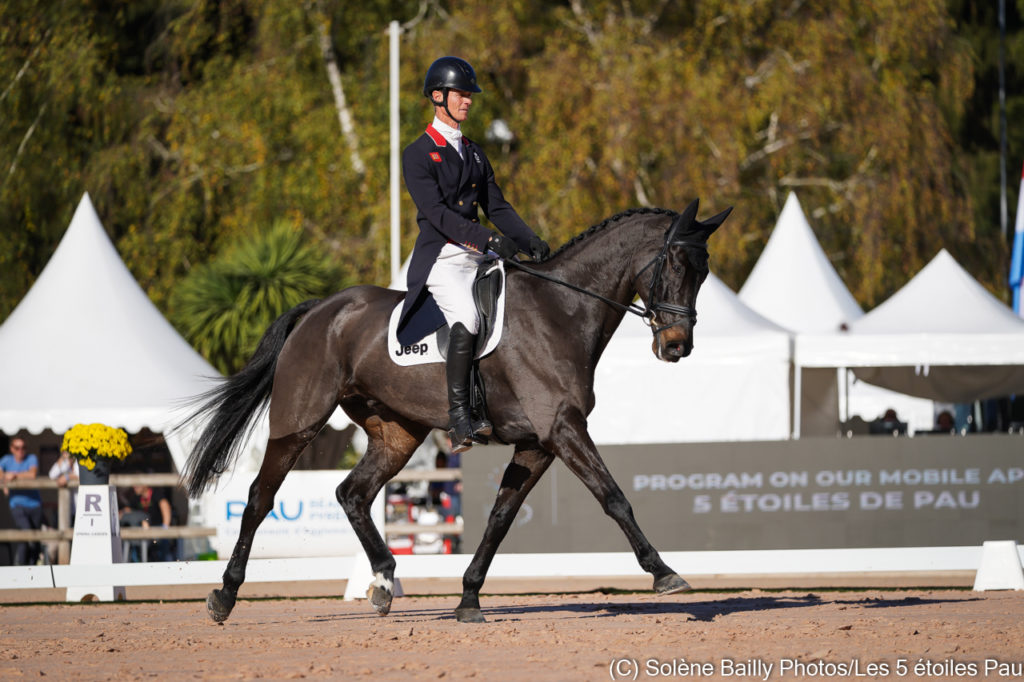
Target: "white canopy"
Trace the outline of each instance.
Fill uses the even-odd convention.
[[[185,400],[210,388],[209,378],[220,376],[171,326],[146,295],[125,266],[103,228],[87,193],[82,199],[59,246],[29,292],[0,327],[0,384],[6,388],[0,395],[0,430],[11,434],[23,429],[36,433],[48,428],[59,434],[77,423],[99,422],[136,432],[144,427],[162,433],[183,415],[175,411]],[[177,466],[182,467],[184,454],[176,438],[168,437],[168,445]]]
[[[590,436],[599,444],[688,442],[787,439],[790,421],[789,398],[790,334],[743,304],[727,286],[711,274],[700,289],[697,305],[699,316],[695,331],[695,346],[691,355],[671,365],[657,359],[652,352],[650,329],[631,315],[624,320],[608,345],[598,365],[595,378],[596,407],[588,419]]]
[[[790,193],[765,248],[739,294],[740,299],[772,321],[798,334],[833,332],[860,319],[864,313],[834,268],[817,240],[795,193]],[[826,369],[804,369],[798,379],[801,383],[800,404],[794,406],[794,433],[798,435],[833,435],[838,429],[842,414],[861,416],[869,421],[879,416],[888,408],[896,408],[899,415],[917,429],[931,429],[933,421],[932,401],[916,398],[858,381],[850,386],[844,371],[837,376],[833,365]]]
[[[980,285],[943,249],[921,272],[885,302],[853,324],[846,333],[800,335],[796,340],[794,362],[801,367],[853,367],[857,376],[871,383],[909,394],[949,402],[963,402],[1024,392],[1024,322]]]
[[[843,323],[848,324],[864,315],[862,310],[839,276],[821,247],[806,218],[795,193],[790,193],[773,231],[762,253],[739,293],[739,299],[751,308],[773,322],[795,332],[824,332],[838,330]]]

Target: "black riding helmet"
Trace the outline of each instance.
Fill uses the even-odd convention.
[[[428,69],[425,79],[423,94],[430,99],[433,91],[453,89],[474,93],[482,92],[477,83],[475,71],[469,63],[459,58],[451,56],[447,56],[435,60]]]
[[[473,93],[483,92],[477,84],[476,75],[472,66],[464,60],[451,56],[446,56],[435,60],[428,69],[424,84],[424,95],[436,106],[442,106],[451,118],[451,113],[448,107],[448,92],[453,89]],[[442,91],[443,95],[441,102],[433,100],[432,93],[438,90]]]

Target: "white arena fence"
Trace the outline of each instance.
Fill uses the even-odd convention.
[[[727,551],[662,552],[663,559],[684,577],[802,576],[855,574],[883,576],[939,574],[980,570],[988,545],[971,547],[949,547]],[[65,565],[0,568],[0,589],[83,587],[97,585],[140,586],[220,584],[227,560],[95,565]],[[631,552],[607,553],[533,554],[497,554],[488,573],[488,578],[604,578],[645,576]],[[245,583],[338,580],[360,573],[356,556],[264,559],[251,560],[247,567]],[[397,579],[432,578],[460,579],[472,557],[467,554],[448,555],[397,555]],[[1016,571],[1020,573],[1024,547],[1012,545],[1017,557]]]

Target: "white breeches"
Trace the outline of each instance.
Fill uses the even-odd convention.
[[[484,259],[484,255],[457,245],[449,243],[443,247],[429,274],[426,285],[442,312],[450,327],[460,321],[471,334],[478,334],[479,322],[472,292],[472,286],[478,266]]]

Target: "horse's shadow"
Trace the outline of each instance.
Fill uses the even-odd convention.
[[[644,615],[689,616],[688,621],[709,622],[717,618],[739,613],[833,605],[866,608],[893,608],[968,601],[977,601],[979,597],[968,597],[964,599],[927,599],[911,596],[900,599],[870,598],[854,599],[828,599],[812,592],[802,596],[767,596],[737,597],[699,602],[643,601],[600,603],[593,602],[496,606],[482,609],[483,615],[490,621],[518,620],[528,614],[549,614],[555,618],[612,618],[630,615]],[[445,608],[396,610],[391,613],[393,618],[412,618],[426,620],[446,620],[454,618],[453,609]],[[313,618],[314,623],[377,617],[371,613],[361,614],[340,614]]]

